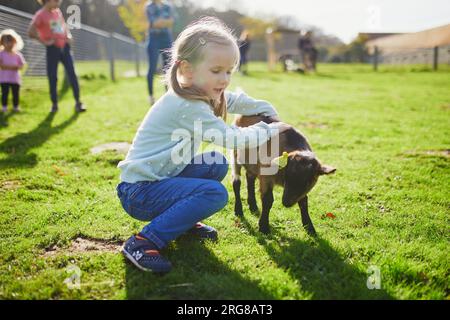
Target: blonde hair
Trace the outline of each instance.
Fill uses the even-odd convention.
[[[4,29],[0,34],[0,51],[4,50],[4,46],[3,43],[6,38],[10,38],[14,40],[15,42],[14,51],[21,51],[24,46],[23,38],[12,29]]]
[[[213,17],[204,17],[187,26],[179,35],[175,41],[171,49],[171,61],[170,66],[166,72],[166,83],[174,92],[185,99],[194,100],[200,100],[209,104],[213,109],[216,116],[222,118],[225,122],[227,114],[227,103],[223,92],[220,101],[215,101],[209,97],[201,89],[194,87],[182,87],[179,83],[177,77],[180,62],[184,60],[194,65],[198,63],[202,60],[206,46],[210,43],[234,46],[236,53],[236,63],[235,67],[237,67],[239,60],[239,49],[237,44],[237,40],[230,29],[222,22],[218,19]]]

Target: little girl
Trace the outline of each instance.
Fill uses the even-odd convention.
[[[204,153],[193,157],[203,140],[232,149],[258,146],[291,127],[281,122],[269,124],[262,122],[246,128],[228,126],[224,121],[228,112],[246,115],[262,114],[277,117],[275,109],[267,102],[253,99],[242,93],[238,94],[225,91],[230,82],[230,78],[240,62],[237,41],[228,28],[215,18],[203,18],[187,27],[177,38],[172,48],[170,68],[167,72],[168,92],[160,98],[146,116],[135,137],[126,159],[117,165],[121,170],[121,182],[117,187],[118,196],[124,209],[131,217],[143,221],[151,221],[141,232],[127,240],[121,252],[142,271],[167,272],[171,269],[171,263],[158,252],[179,236],[187,232],[202,239],[217,240],[217,230],[200,222],[225,207],[228,200],[227,189],[219,182],[227,175],[228,165],[224,156],[216,152]],[[226,140],[213,138],[211,132],[219,133]]]
[[[20,52],[23,48],[23,40],[13,29],[7,29],[0,33],[0,80],[2,96],[2,111],[3,113],[7,112],[7,103],[10,89],[11,89],[13,98],[13,111],[18,112],[20,111],[19,103],[20,95],[19,97],[20,91],[21,79],[19,71],[22,69],[25,64],[25,60]]]
[[[71,53],[71,49],[73,38],[69,28],[66,23],[60,8],[61,0],[36,0],[43,7],[35,13],[28,30],[28,34],[31,39],[36,39],[46,47],[46,63],[47,75],[49,82],[50,96],[52,103],[51,112],[55,113],[59,111],[57,89],[58,77],[58,66],[61,61],[66,71],[66,74],[70,83],[75,101],[75,111],[80,113],[87,111],[80,99],[80,87],[75,69],[73,57]]]

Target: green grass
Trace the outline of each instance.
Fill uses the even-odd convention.
[[[143,273],[127,263],[120,254],[108,252],[74,252],[70,250],[71,242],[78,237],[121,243],[144,225],[130,218],[122,209],[115,192],[119,174],[116,164],[123,156],[110,152],[94,156],[89,151],[93,146],[112,141],[132,141],[137,128],[148,110],[145,78],[121,78],[115,84],[101,77],[81,77],[82,97],[90,110],[85,114],[74,115],[70,90],[65,92],[59,113],[52,117],[48,113],[50,107],[45,80],[38,86],[29,87],[25,78],[21,114],[0,117],[0,299],[217,299],[354,299],[449,299],[449,262],[448,247],[450,196],[450,158],[443,152],[427,152],[450,149],[450,74],[447,69],[435,73],[420,69],[400,70],[383,67],[376,74],[366,65],[320,65],[319,74],[311,76],[265,72],[265,65],[253,64],[249,77],[234,76],[232,88],[240,86],[250,95],[271,101],[278,109],[283,119],[304,132],[321,160],[338,168],[336,175],[322,178],[310,194],[310,210],[319,238],[313,240],[303,231],[298,208],[284,209],[280,202],[281,189],[276,190],[274,207],[270,214],[271,234],[265,237],[257,232],[257,216],[244,209],[245,219],[236,219],[233,212],[234,196],[226,208],[206,221],[220,231],[220,242],[202,244],[186,237],[177,240],[164,252],[174,264],[174,271],[164,276]],[[69,289],[63,281],[70,275],[65,271],[73,263],[81,269],[81,289]],[[381,274],[381,290],[369,290],[366,285],[369,266],[377,266]],[[46,249],[56,245],[61,249],[56,255],[45,255]],[[108,73],[89,66],[87,73]],[[223,183],[231,190],[230,174]],[[327,212],[333,212],[335,219],[323,218]],[[158,85],[158,94],[162,95],[163,87]]]

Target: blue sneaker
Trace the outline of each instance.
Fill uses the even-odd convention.
[[[162,273],[166,273],[170,271],[172,267],[171,263],[166,259],[160,255],[159,251],[155,245],[151,242],[145,238],[138,235],[132,235],[125,243],[123,247],[122,252],[127,259],[129,260],[137,267],[141,270],[149,272]]]
[[[210,240],[214,242],[218,241],[218,234],[216,229],[212,227],[199,222],[193,228],[189,230],[189,233],[194,235],[198,237],[202,240]]]

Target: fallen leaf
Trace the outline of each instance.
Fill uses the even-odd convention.
[[[335,219],[336,217],[333,213],[330,212],[326,213],[324,216],[323,214],[321,218],[324,219],[326,218]]]
[[[58,175],[62,176],[66,176],[67,174],[61,170],[58,166],[54,165],[52,166]]]

